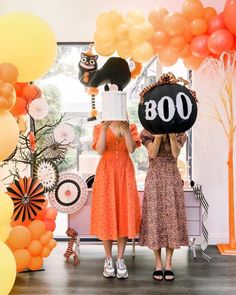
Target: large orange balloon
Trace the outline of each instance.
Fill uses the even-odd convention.
[[[33,100],[39,98],[41,96],[41,92],[40,88],[35,85],[28,85],[23,88],[21,96],[28,102],[26,103],[30,103]]]
[[[21,97],[16,97],[16,99],[15,103],[13,107],[10,111],[11,112],[13,116],[19,116],[23,115],[27,113],[27,103],[25,99]]]
[[[182,10],[183,14],[187,19],[191,21],[197,18],[203,18],[204,14],[204,8],[201,2],[202,1],[196,0],[185,0],[183,4]]]
[[[185,38],[186,42],[190,43],[191,41],[194,37],[194,36],[191,31],[190,24],[188,23],[186,23],[185,28],[185,30],[183,34],[181,35]]]
[[[191,54],[190,44],[187,43],[184,48],[184,49],[179,52],[178,53],[180,58],[186,58],[190,56]]]
[[[27,248],[27,249],[31,255],[32,256],[36,256],[40,255],[40,254],[42,251],[43,247],[40,241],[38,240],[32,240]]]
[[[182,14],[177,12],[173,12],[175,13],[169,13],[169,14],[165,16],[163,24],[164,31],[170,36],[174,36],[183,34],[185,30],[186,22],[186,20]]]
[[[48,247],[51,249],[55,248],[57,244],[57,242],[53,239],[51,239],[48,244]]]
[[[46,219],[44,221],[45,226],[47,231],[52,231],[53,232],[55,230],[56,226],[56,224],[54,220]]]
[[[221,29],[225,29],[226,28],[222,12],[221,14],[218,15],[210,19],[208,23],[208,29],[207,33],[210,34],[211,34],[216,31]]]
[[[40,241],[42,245],[47,245],[52,238],[52,236],[49,236],[49,235],[45,233],[45,234],[40,237]]]
[[[226,26],[231,33],[233,33],[236,37],[236,1],[228,0],[226,0],[226,1],[223,14],[224,19]]]
[[[18,82],[14,84],[14,87],[16,92],[16,96],[21,96],[24,86],[25,87],[29,84],[27,83],[20,83]]]
[[[169,40],[169,37],[166,32],[162,31],[156,31],[152,36],[150,40],[149,40],[153,47],[159,49],[164,47],[168,44]]]
[[[41,256],[34,256],[36,257],[32,257],[30,264],[28,266],[29,269],[33,271],[41,269],[41,268],[43,264],[43,260]]]
[[[184,46],[185,48],[186,42],[183,36],[173,36],[175,37],[171,37],[168,45],[169,48],[175,51],[178,51],[183,50]]]
[[[170,49],[171,48],[166,47],[159,50],[159,57],[160,63],[164,66],[170,66],[174,65],[177,61],[179,56],[177,52]]]
[[[132,48],[131,53],[132,51],[132,58],[137,62],[142,63],[146,62],[152,58],[153,54],[153,50],[150,44],[146,41],[143,41],[145,42],[135,44]]]
[[[203,19],[195,19],[191,22],[190,26],[191,32],[194,36],[199,36],[205,34],[207,31],[207,22]]]
[[[208,35],[203,35],[194,38],[191,43],[191,51],[194,56],[198,57],[203,58],[207,57],[210,53],[209,49],[208,48]]]
[[[211,7],[205,7],[204,10],[204,19],[208,22],[209,20],[217,15],[217,12],[215,8]]]
[[[221,29],[223,30],[218,30],[214,32],[209,36],[208,41],[208,47],[209,49],[213,54],[220,55],[222,52],[230,50],[234,42],[234,38],[232,34],[232,33],[225,29]]]
[[[8,245],[13,249],[21,249],[25,248],[30,244],[31,240],[31,233],[29,229],[27,227],[19,225],[13,228],[12,229],[10,233],[9,237],[7,241]]]
[[[148,18],[149,22],[153,25],[155,30],[158,31],[163,30],[163,22],[165,17],[168,13],[167,9],[160,7],[162,8],[155,8],[151,10],[148,16]]]
[[[35,220],[33,221],[29,224],[28,228],[30,231],[32,236],[32,240],[39,240],[42,235],[45,234],[46,230],[46,228],[44,222],[43,222],[39,220]]]
[[[3,63],[1,64],[0,65],[0,80],[5,81],[3,82],[8,82],[13,84],[16,83],[17,80],[19,75],[17,68],[13,65],[9,63]]]
[[[15,250],[13,253],[16,261],[17,269],[18,272],[22,271],[26,268],[27,268],[31,261],[31,256],[28,250],[26,249],[17,249],[19,250]]]
[[[183,59],[183,62],[186,68],[192,70],[197,70],[201,64],[204,59],[202,58],[201,58],[194,56],[190,55],[192,56],[186,57],[188,58]]]

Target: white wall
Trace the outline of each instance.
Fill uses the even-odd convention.
[[[47,21],[54,31],[58,41],[91,41],[95,28],[96,17],[99,13],[110,10],[117,10],[125,13],[133,9],[138,9],[143,11],[147,15],[150,10],[155,7],[165,7],[171,11],[180,11],[183,1],[169,0],[109,0],[88,1],[76,0],[1,0],[0,10],[0,14],[3,14],[15,11],[31,12],[41,17]],[[227,168],[226,164],[227,152],[227,147],[225,138],[222,129],[216,122],[209,119],[202,119],[200,115],[194,130],[194,149],[193,154],[194,164],[193,171],[195,180],[199,183],[203,185],[203,190],[210,206],[207,226],[209,231],[210,243],[227,242],[228,236],[228,214],[227,185]],[[212,0],[207,1],[202,1],[205,6],[214,6],[220,13],[223,9],[225,1],[221,0],[216,1]],[[201,98],[199,98],[199,106],[201,115]]]

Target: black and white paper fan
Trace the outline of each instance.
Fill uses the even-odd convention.
[[[54,190],[58,182],[59,176],[57,167],[55,163],[49,160],[45,159],[42,160],[41,160],[35,165],[34,172],[34,177],[40,181],[43,185],[46,192],[49,192]]]
[[[53,135],[49,135],[46,139],[43,146],[43,149],[45,149],[44,154],[47,158],[52,159],[64,159],[68,149],[68,147],[67,145],[58,143],[55,139]]]
[[[86,183],[88,188],[92,188],[94,182],[95,176],[96,175],[92,175],[90,176],[86,179]]]
[[[59,177],[59,181],[57,186],[54,191],[49,193],[49,200],[52,206],[56,208],[60,212],[70,214],[75,212],[79,210],[85,203],[87,199],[88,194],[87,185],[85,181],[78,175],[74,173],[62,173]]]

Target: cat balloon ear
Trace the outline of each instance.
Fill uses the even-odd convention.
[[[81,53],[81,57],[82,59],[85,55],[82,51]]]
[[[105,84],[104,89],[104,91],[109,91],[109,87],[108,84]]]
[[[96,61],[98,59],[98,55],[94,55],[93,57]]]

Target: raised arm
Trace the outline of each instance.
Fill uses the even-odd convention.
[[[137,146],[136,143],[133,138],[130,131],[129,124],[127,121],[124,121],[120,123],[122,130],[123,128],[125,140],[126,146],[129,152],[130,153],[132,154],[135,150]]]
[[[159,150],[161,142],[162,136],[164,135],[160,134],[157,134],[159,135],[155,135],[154,138],[153,142],[149,142],[146,147],[150,158],[152,158],[152,159],[157,157]]]
[[[101,123],[100,133],[99,133],[97,141],[95,147],[94,145],[94,149],[100,154],[104,154],[103,153],[106,147],[106,136],[107,130],[109,126],[111,123],[111,121],[106,121]]]
[[[178,142],[177,139],[176,134],[172,133],[170,135],[169,133],[171,148],[172,156],[173,154],[174,158],[177,158],[178,157],[180,153],[181,147]]]

